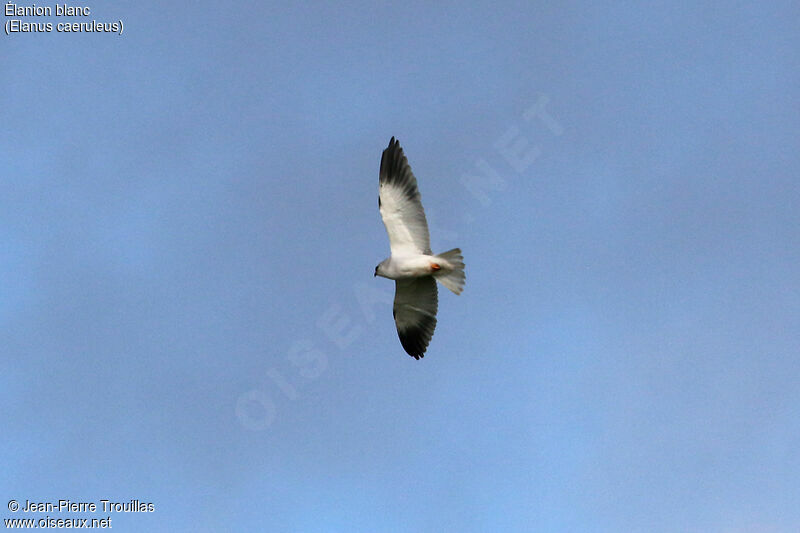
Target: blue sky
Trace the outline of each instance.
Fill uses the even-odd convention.
[[[113,515],[117,531],[660,531],[780,532],[800,529],[800,390],[800,133],[800,11],[795,3],[610,4],[442,3],[308,5],[118,2],[90,4],[93,20],[124,22],[124,34],[3,34],[0,39],[0,163],[0,427],[0,494],[5,500],[153,501],[155,513]],[[467,286],[461,297],[440,289],[439,325],[425,358],[416,362],[402,351],[391,316],[392,283],[371,274],[389,248],[376,206],[379,156],[392,136],[399,138],[417,176],[436,252],[460,245],[467,264]],[[9,512],[3,502],[2,518],[44,516]]]

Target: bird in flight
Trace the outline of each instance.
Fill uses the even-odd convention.
[[[395,280],[395,295],[393,307],[393,314],[401,344],[408,354],[418,360],[423,356],[433,335],[437,320],[438,299],[437,280],[457,295],[462,292],[465,281],[464,261],[459,247],[434,256],[431,250],[429,231],[416,180],[399,143],[393,136],[387,148],[383,151],[379,175],[379,209],[390,240],[390,256],[375,267],[375,275]]]

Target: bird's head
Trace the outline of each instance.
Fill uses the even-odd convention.
[[[386,277],[385,274],[386,270],[386,266],[389,260],[385,258],[385,260],[378,264],[375,268],[374,276],[379,276]]]

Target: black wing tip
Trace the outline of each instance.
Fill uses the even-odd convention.
[[[418,325],[402,331],[398,330],[398,336],[405,351],[412,357],[418,360],[423,357],[432,338],[437,322],[436,318],[430,317]]]
[[[379,181],[381,184],[396,185],[402,189],[409,200],[415,200],[419,194],[416,182],[407,159],[402,148],[396,139],[393,136],[388,146],[382,153],[379,175]]]
[[[384,149],[382,156],[382,169],[384,169],[388,172],[390,170],[396,170],[406,161],[402,161],[405,159],[402,147],[400,145],[399,141],[392,137],[386,149]]]
[[[407,351],[408,355],[416,360],[421,360],[419,359],[424,358],[424,352],[418,353],[412,353]]]

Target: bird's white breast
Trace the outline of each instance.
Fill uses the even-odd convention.
[[[432,256],[419,254],[417,255],[392,256],[386,270],[386,277],[393,279],[413,278],[431,275],[431,263],[435,260]]]

